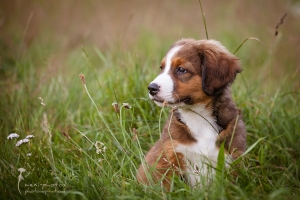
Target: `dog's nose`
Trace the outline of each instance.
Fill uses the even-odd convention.
[[[155,83],[150,83],[148,87],[149,93],[153,96],[157,94],[159,90],[159,86]]]

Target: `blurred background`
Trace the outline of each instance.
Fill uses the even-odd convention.
[[[165,46],[169,47],[172,43],[181,38],[192,37],[196,39],[205,39],[206,37],[200,6],[197,0],[182,1],[178,0],[146,1],[132,0],[128,1],[108,0],[66,0],[62,1],[30,0],[1,0],[0,7],[0,50],[1,74],[7,73],[16,60],[26,53],[32,44],[40,44],[45,51],[51,49],[52,54],[49,62],[56,62],[47,67],[59,68],[69,52],[82,46],[95,46],[102,51],[108,51],[115,47],[121,50],[129,50],[130,47],[138,44],[144,47],[151,46],[158,48]],[[220,1],[202,0],[203,11],[205,16],[209,38],[219,40],[233,52],[248,37],[257,37],[263,44],[256,41],[246,42],[244,46],[251,47],[249,51],[241,49],[237,55],[242,58],[258,58],[263,60],[255,60],[249,59],[249,63],[242,63],[247,70],[247,65],[262,65],[264,57],[271,53],[278,58],[273,64],[272,77],[283,79],[286,73],[292,73],[299,81],[300,29],[300,2],[295,0],[249,1],[232,0],[228,1]],[[285,13],[287,14],[283,24],[279,26],[277,38],[275,37],[276,26]],[[297,82],[292,85],[298,88],[299,84]],[[281,41],[277,46],[276,38]],[[276,45],[275,51],[271,48]]]
[[[68,0],[60,1],[54,0],[50,1],[42,0],[1,0],[0,7],[0,34],[1,56],[2,63],[9,56],[13,58],[17,55],[24,53],[35,41],[47,46],[51,44],[58,50],[57,55],[68,52],[83,45],[94,45],[102,51],[117,45],[125,51],[130,45],[134,45],[144,34],[144,39],[156,37],[156,42],[168,41],[170,46],[175,40],[186,37],[193,37],[197,39],[202,39],[206,38],[200,7],[198,0],[190,0],[184,1],[178,0],[146,1],[132,0],[128,1],[108,0]],[[249,37],[255,37],[262,41],[264,45],[257,44],[253,40],[257,48],[263,48],[267,49],[274,44],[275,35],[275,28],[283,15],[287,12],[287,17],[279,28],[279,32],[282,42],[275,53],[284,60],[290,60],[291,68],[297,68],[300,52],[298,47],[300,43],[300,2],[295,0],[249,1],[232,0],[228,1],[220,1],[202,0],[202,4],[205,15],[209,37],[221,41],[225,46],[238,45],[245,39]],[[282,69],[287,67],[278,62],[275,67]],[[247,52],[247,56],[255,55],[255,48],[251,52]]]

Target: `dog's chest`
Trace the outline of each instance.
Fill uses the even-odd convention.
[[[185,158],[186,168],[186,173],[188,181],[193,186],[200,182],[205,178],[209,178],[214,172],[210,169],[216,165],[219,149],[216,145],[216,141],[218,136],[218,127],[215,120],[207,110],[198,108],[196,112],[186,109],[179,109],[181,121],[185,123],[189,129],[193,137],[197,140],[195,143],[186,145],[185,144],[181,144],[176,147],[176,152],[179,152],[183,154]]]

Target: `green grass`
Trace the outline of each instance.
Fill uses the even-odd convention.
[[[160,119],[161,109],[147,98],[147,85],[158,74],[160,61],[171,44],[177,40],[176,36],[166,37],[155,33],[144,29],[133,43],[124,49],[118,42],[110,44],[110,48],[102,49],[88,43],[81,47],[76,47],[57,56],[57,43],[47,42],[41,39],[34,40],[24,53],[16,51],[15,55],[7,53],[2,56],[0,75],[1,80],[0,107],[0,192],[1,199],[231,199],[300,199],[300,155],[299,151],[300,141],[300,98],[297,65],[298,60],[290,55],[279,56],[282,48],[293,48],[280,31],[278,37],[272,39],[273,46],[267,41],[254,34],[249,36],[258,37],[265,45],[250,39],[238,50],[237,55],[241,60],[244,70],[237,78],[233,86],[233,96],[242,112],[247,129],[248,150],[246,155],[235,163],[229,171],[224,169],[223,155],[219,154],[216,179],[202,188],[191,188],[177,177],[173,177],[173,186],[170,192],[164,192],[160,185],[145,186],[138,184],[135,175],[144,155],[159,137],[159,132],[168,114],[169,109],[165,108]],[[218,37],[232,53],[236,50],[246,37],[239,32],[235,33],[224,32]],[[28,142],[16,148],[16,142],[30,134],[36,136]],[[21,136],[16,139],[8,140],[7,135],[15,132]],[[239,174],[236,178],[230,175],[230,170],[236,170]],[[86,85],[82,84],[79,74],[83,73],[85,77]],[[112,102],[119,104],[119,111],[115,112]],[[19,168],[27,169],[22,174],[21,180]],[[9,52],[2,44],[1,52]],[[127,103],[132,107],[128,109],[122,103]],[[208,21],[208,28],[213,25]],[[17,42],[22,42],[21,36]]]
[[[180,198],[197,199],[201,198],[216,199],[246,199],[250,198],[289,199],[299,197],[299,139],[300,134],[299,93],[286,91],[280,86],[275,94],[261,94],[262,90],[255,85],[250,85],[251,80],[241,74],[234,86],[234,97],[243,113],[247,127],[249,147],[261,138],[265,138],[237,164],[239,176],[235,179],[225,174],[223,183],[215,187],[210,186],[202,189],[192,189],[179,180],[175,178],[173,191],[166,193],[158,186],[145,187],[138,184],[135,177],[136,170],[144,154],[158,138],[160,109],[147,99],[147,85],[156,74],[154,67],[162,55],[157,55],[157,59],[149,58],[141,51],[124,52],[112,51],[104,53],[96,48],[84,49],[80,48],[71,53],[64,64],[68,73],[57,73],[49,80],[40,80],[48,74],[44,68],[38,74],[34,69],[37,64],[42,63],[49,55],[40,53],[38,44],[25,56],[16,62],[13,71],[18,89],[11,89],[11,93],[3,93],[1,99],[1,132],[2,136],[1,163],[1,194],[12,199],[25,198],[84,198],[157,199]],[[62,186],[44,186],[50,191],[63,191],[45,195],[36,192],[20,195],[17,186],[19,173],[17,168],[25,168],[24,179],[20,183],[20,191],[24,194],[28,190],[44,190],[41,185],[27,186],[31,184],[57,184]],[[31,133],[36,137],[28,143],[15,148],[17,139],[7,140],[7,135],[14,131],[22,138]],[[96,140],[102,142],[107,149],[97,155],[95,145]],[[79,77],[80,72],[85,75],[86,87],[92,98],[90,99]],[[111,105],[116,101],[121,108],[117,114]],[[132,108],[126,109],[121,103],[128,103]],[[164,109],[162,123],[166,117],[168,109]],[[41,105],[39,97],[43,98],[45,106]],[[30,157],[25,155],[31,153]]]

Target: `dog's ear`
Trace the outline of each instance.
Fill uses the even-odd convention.
[[[201,62],[202,84],[202,88],[206,95],[213,96],[217,95],[220,91],[233,82],[235,78],[237,73],[241,72],[241,67],[238,58],[232,54],[223,46],[218,42],[214,40],[203,40],[197,42],[198,56],[199,54]]]

